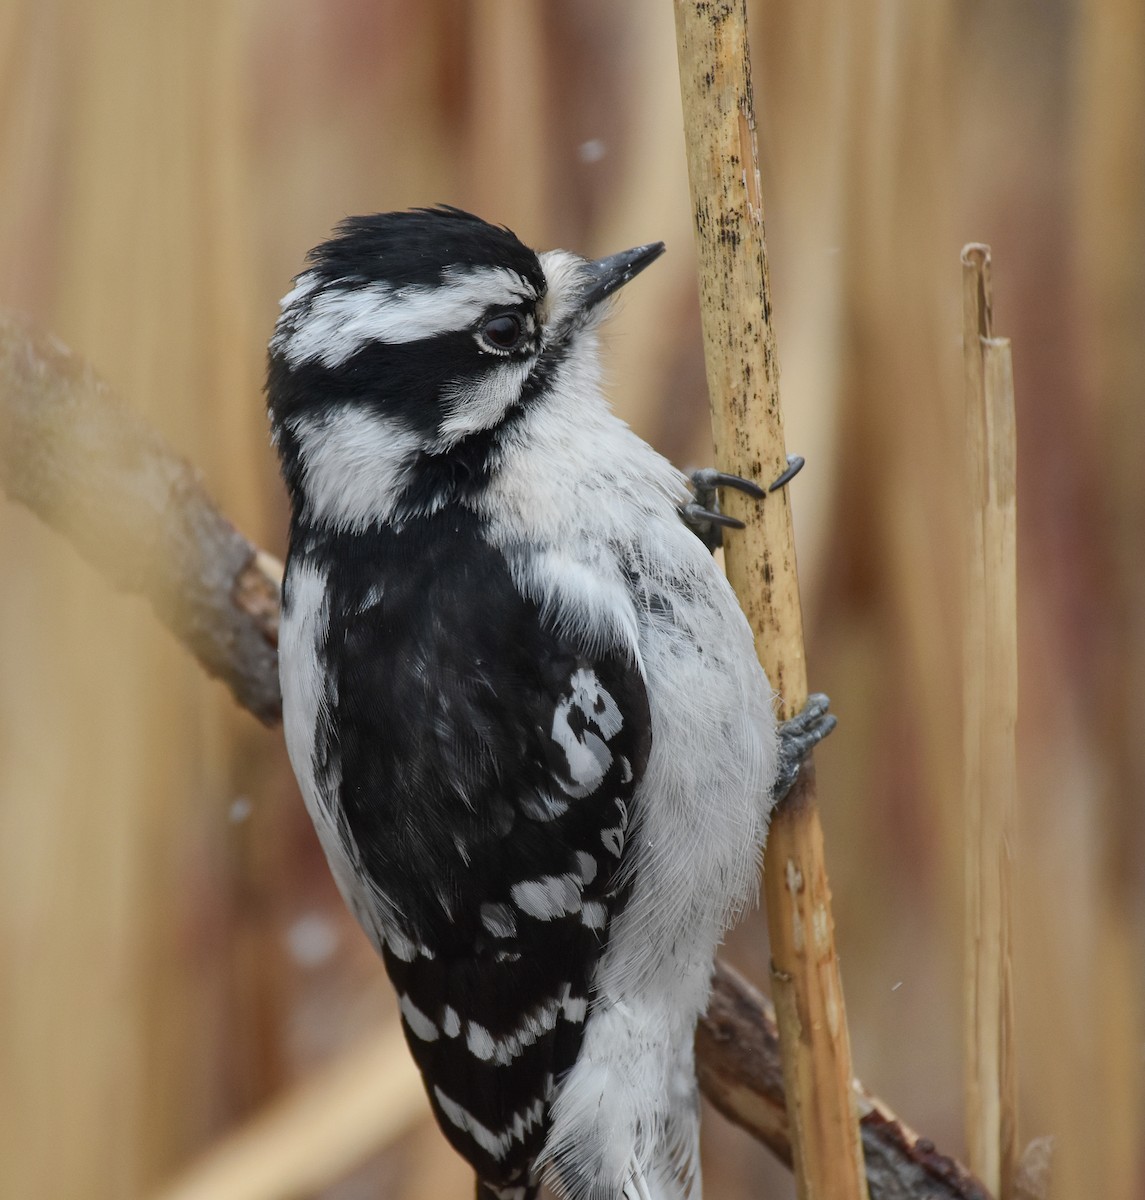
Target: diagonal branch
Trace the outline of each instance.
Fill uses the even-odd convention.
[[[191,650],[209,674],[225,681],[240,704],[268,724],[277,721],[281,711],[276,654],[280,570],[228,522],[208,497],[197,471],[171,451],[158,434],[128,409],[116,403],[92,369],[55,338],[36,333],[10,315],[0,314],[0,488],[70,539],[77,550],[118,589],[147,597],[164,624]]]
[[[154,431],[118,403],[92,369],[57,342],[0,313],[0,488],[68,538],[117,588],[148,597],[160,618],[210,673],[228,684],[239,703],[270,725],[280,717],[276,654],[279,574],[276,563],[239,534],[212,503],[193,468],[175,455]],[[697,1033],[697,1061],[702,1090],[722,1112],[791,1163],[791,1148],[774,1017],[768,1002],[728,968],[717,965],[712,1004]],[[871,1200],[991,1200],[969,1172],[902,1125],[889,1109],[854,1083]],[[299,1104],[335,1104],[345,1084],[343,1063],[334,1063],[300,1086]],[[280,1122],[255,1118],[243,1132],[243,1164],[265,1151],[268,1160],[280,1155]],[[329,1141],[313,1140],[314,1171],[321,1175],[326,1161],[348,1171],[344,1141],[332,1135]],[[393,1123],[384,1113],[353,1144],[361,1157],[386,1143]],[[262,1175],[261,1191],[243,1190],[239,1181],[214,1193],[235,1200],[294,1195],[289,1178],[276,1193]],[[230,1140],[218,1152],[212,1151],[187,1176],[229,1179],[224,1159],[234,1150]],[[292,1113],[290,1093],[274,1107]]]

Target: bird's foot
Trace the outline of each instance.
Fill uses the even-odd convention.
[[[772,792],[772,802],[777,804],[785,798],[795,784],[803,761],[816,745],[834,729],[837,723],[836,717],[828,712],[829,698],[821,693],[810,694],[803,709],[795,716],[779,725],[778,769]]]
[[[789,454],[785,471],[766,489],[751,480],[718,471],[713,468],[703,468],[692,472],[690,477],[695,498],[680,509],[681,517],[706,546],[713,551],[721,546],[723,541],[723,528],[742,529],[745,523],[720,512],[719,489],[731,487],[757,500],[763,500],[769,494],[786,485],[797,474],[804,464],[804,458]]]

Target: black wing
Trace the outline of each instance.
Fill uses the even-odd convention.
[[[572,1065],[579,1049],[595,966],[612,916],[624,900],[619,869],[650,742],[647,698],[639,671],[623,650],[591,650],[560,634],[516,590],[502,556],[452,516],[356,540],[360,555],[331,586],[340,603],[329,628],[336,680],[329,763],[339,774],[342,817],[360,863],[383,899],[389,925],[383,957],[400,999],[406,1035],[443,1131],[483,1179],[495,1184],[522,1183],[543,1143],[554,1082]]]

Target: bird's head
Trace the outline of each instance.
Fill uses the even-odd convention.
[[[308,266],[285,297],[270,347],[267,389],[270,419],[296,514],[312,524],[349,532],[393,519],[396,515],[433,511],[475,489],[494,466],[502,441],[532,406],[552,401],[554,380],[567,365],[596,352],[593,334],[613,293],[663,252],[662,242],[645,245],[592,262],[560,249],[536,254],[508,230],[451,207],[352,217],[309,255]]]

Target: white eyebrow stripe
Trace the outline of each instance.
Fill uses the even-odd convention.
[[[398,344],[422,340],[446,332],[464,330],[492,305],[511,306],[536,297],[533,288],[516,272],[500,266],[447,270],[440,284],[395,287],[383,281],[352,287],[335,283],[315,294],[315,283],[301,275],[295,288],[282,300],[283,312],[271,344],[294,368],[314,359],[331,368],[339,366],[368,343]]]

